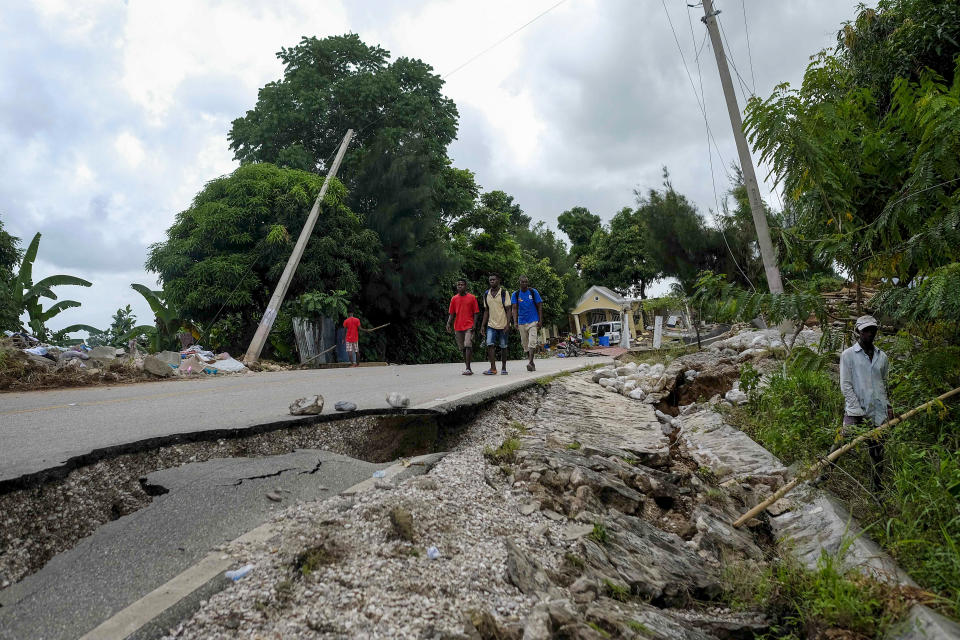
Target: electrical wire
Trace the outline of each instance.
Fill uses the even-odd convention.
[[[716,183],[714,167],[712,159],[713,155],[710,145],[710,133],[709,122],[704,108],[703,114],[707,138],[707,146],[712,186],[715,203],[715,208],[713,214],[714,224],[720,232],[727,250],[734,264],[749,285],[752,290],[756,290],[752,281],[740,265],[727,239],[724,228],[719,219],[718,214],[720,207],[719,198]],[[703,84],[702,70],[699,61],[700,53],[703,49],[703,44],[697,52],[696,42],[692,19],[688,7],[687,14],[691,38],[695,53],[694,60],[697,66],[700,89],[700,96],[698,102],[705,105],[705,94]],[[704,46],[707,33],[705,29],[704,40]]]
[[[746,11],[745,6],[745,0],[741,0],[741,5],[742,9],[745,32],[751,76],[754,93],[756,90],[756,82],[752,58],[752,52]]]
[[[446,79],[455,73],[468,65],[483,55],[501,44],[527,27],[555,9],[567,0],[560,0],[527,22],[512,31],[503,37],[442,76],[442,79]]]

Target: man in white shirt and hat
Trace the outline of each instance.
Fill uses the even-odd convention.
[[[878,329],[877,319],[866,314],[857,319],[854,332],[858,338],[857,342],[842,353],[840,360],[840,385],[845,403],[843,423],[845,431],[848,426],[864,424],[880,425],[894,416],[887,394],[887,384],[889,369],[889,360],[886,354],[874,344]],[[873,464],[873,487],[879,491],[882,485],[881,470],[884,454],[883,439],[877,439],[869,443],[869,451]]]

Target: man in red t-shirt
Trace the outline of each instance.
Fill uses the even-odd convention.
[[[346,328],[345,344],[348,357],[352,367],[358,367],[359,353],[358,342],[359,344],[359,331],[362,329],[360,320],[348,312],[348,316],[342,325]]]
[[[449,308],[449,314],[446,327],[448,331],[454,332],[458,347],[464,355],[465,370],[462,375],[473,375],[471,367],[473,335],[479,313],[479,307],[477,299],[471,294],[467,292],[467,283],[465,279],[459,279],[457,283],[457,294],[452,297]]]

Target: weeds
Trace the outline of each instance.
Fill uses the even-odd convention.
[[[300,573],[303,577],[307,577],[312,573],[324,566],[331,564],[337,559],[339,554],[333,546],[326,541],[315,546],[308,548],[299,554],[295,560],[294,565],[294,569]]]
[[[608,579],[603,580],[608,596],[614,599],[625,603],[629,598],[631,594],[630,587],[619,584]]]
[[[514,437],[508,437],[496,450],[485,446],[483,455],[493,462],[499,464],[513,461],[516,453],[519,449],[521,445],[520,440]]]
[[[842,499],[875,538],[922,587],[935,591],[944,601],[944,612],[960,619],[960,520],[956,507],[960,492],[960,412],[955,405],[937,408],[894,427],[884,441],[883,487],[871,491],[872,465],[864,447],[850,452],[835,462],[838,468],[828,473],[827,487]],[[766,387],[751,389],[749,403],[731,413],[730,420],[785,462],[807,464],[827,453],[838,437],[848,440],[856,435],[853,430],[840,434],[843,401],[835,375],[823,367],[811,367],[798,360],[787,362],[786,370],[773,375]],[[880,343],[892,360],[889,385],[891,403],[898,414],[960,384],[960,347],[935,345],[904,334]]]
[[[595,622],[590,621],[586,623],[589,627],[605,638],[609,638],[611,637],[610,633],[601,627]]]
[[[581,570],[585,568],[586,564],[584,560],[580,557],[571,553],[567,553],[563,556],[566,563],[575,568]]]
[[[634,620],[628,620],[626,623],[629,628],[635,632],[644,634],[652,637],[655,636],[655,632],[651,629],[642,623],[638,621]]]
[[[600,522],[595,522],[593,526],[593,530],[588,536],[603,546],[608,542],[608,533],[604,525]]]
[[[582,447],[581,443],[577,441],[574,441],[566,445],[566,449],[571,450],[578,450]]]

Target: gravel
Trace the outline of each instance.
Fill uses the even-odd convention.
[[[526,489],[510,487],[506,473],[485,463],[483,448],[496,448],[517,429],[517,423],[532,418],[543,392],[530,390],[499,403],[472,422],[453,451],[424,476],[357,495],[298,505],[278,514],[274,521],[281,527],[280,539],[257,545],[230,545],[226,550],[239,566],[252,562],[256,568],[248,576],[212,598],[189,620],[170,633],[175,638],[303,637],[423,638],[459,636],[464,627],[464,613],[473,610],[489,611],[502,620],[521,620],[536,603],[506,582],[506,540],[511,539],[526,552],[535,555],[547,569],[558,569],[568,543],[560,543],[563,526],[538,512],[522,515],[521,508],[530,501]],[[397,536],[389,514],[399,507],[410,513],[415,526],[411,543]],[[320,547],[329,562],[305,574],[295,568],[304,554]],[[428,547],[436,547],[440,556],[432,561],[427,554]]]

